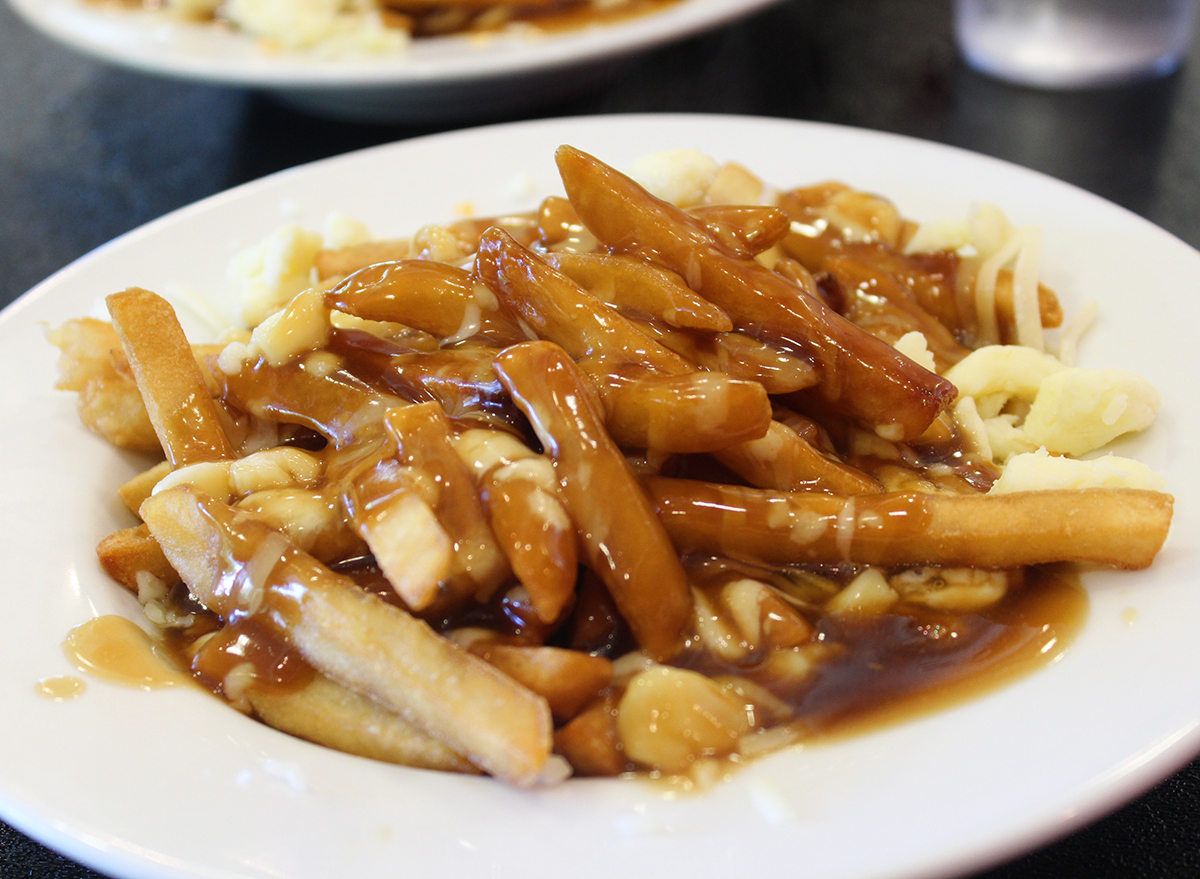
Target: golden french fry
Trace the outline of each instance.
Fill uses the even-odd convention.
[[[540,337],[559,344],[574,360],[602,356],[613,362],[621,360],[669,373],[693,371],[684,359],[655,343],[615,310],[591,296],[541,258],[521,246],[507,233],[498,229],[490,229],[481,237],[475,270],[500,299],[506,309],[516,315]]]
[[[123,292],[109,295],[106,300],[113,323],[129,362],[152,424],[168,460],[176,467],[196,462],[232,457],[233,451],[225,434],[219,413],[173,309],[165,300],[153,293],[139,288],[131,288]]]
[[[791,219],[782,211],[775,207],[756,205],[708,204],[690,208],[687,213],[704,224],[705,228],[725,247],[732,253],[741,258],[750,258],[762,253],[781,241],[789,233]]]
[[[549,646],[530,646],[506,644],[484,639],[471,645],[469,649],[517,681],[545,698],[556,721],[563,722],[572,718],[610,684],[612,677],[612,663],[608,659],[582,652]]]
[[[680,375],[647,375],[631,378],[601,370],[592,376],[607,411],[606,423],[609,433],[619,446],[673,453],[712,452],[740,445],[767,435],[772,418],[772,408],[765,389],[758,383],[731,379],[724,374],[697,372]],[[587,361],[579,365],[586,370]]]
[[[56,389],[81,391],[90,380],[112,375],[115,371],[112,361],[112,351],[120,348],[120,341],[111,323],[94,318],[79,318],[69,320],[60,326],[47,331],[47,340],[61,351],[57,364],[59,376],[55,385]]]
[[[250,686],[244,694],[255,714],[271,727],[327,747],[368,758],[413,767],[476,774],[480,771],[457,752],[371,700],[335,683],[322,675],[318,675],[300,688],[273,688],[266,686]]]
[[[118,488],[117,494],[128,509],[136,515],[143,501],[152,493],[155,486],[173,470],[169,461],[161,461],[156,465],[129,479]]]
[[[276,367],[257,357],[252,361],[239,364],[235,372],[216,371],[226,399],[243,410],[262,420],[301,425],[314,431],[339,448],[349,447],[365,436],[377,436],[385,411],[405,404],[405,400],[376,389],[344,369],[335,366],[329,370],[305,368],[305,363],[290,363]]]
[[[346,276],[374,264],[394,261],[408,258],[411,254],[411,242],[400,240],[376,241],[329,250],[324,250],[318,253],[314,265],[319,279],[327,280]]]
[[[163,552],[143,523],[133,527],[119,530],[101,539],[96,549],[99,562],[109,576],[126,588],[136,593],[138,589],[137,579],[140,573],[148,573],[167,584],[176,582],[178,577]]]
[[[911,288],[894,275],[879,268],[878,264],[846,255],[834,255],[825,260],[824,269],[836,282],[841,302],[840,312],[856,324],[889,344],[894,345],[899,338],[909,332],[920,332],[924,337],[939,371],[944,371],[970,353],[949,329],[921,306]]]
[[[530,342],[508,348],[496,361],[501,378],[529,419],[557,469],[563,498],[579,529],[588,563],[604,582],[640,644],[650,654],[662,660],[673,656],[682,648],[691,616],[691,594],[681,564],[620,452],[605,433],[601,416],[595,411],[577,369],[562,349],[548,342]]]
[[[692,292],[677,274],[633,258],[612,254],[560,251],[545,254],[545,259],[549,264],[593,296],[625,312],[652,317],[672,327],[723,332],[733,328],[729,317],[716,306]]]
[[[330,307],[368,320],[396,322],[427,332],[440,339],[456,341],[480,335],[513,342],[523,340],[520,330],[500,312],[494,295],[467,271],[453,266],[421,259],[408,259],[395,262],[372,265],[355,272],[325,294],[325,302]]]
[[[471,474],[459,456],[452,442],[452,429],[441,407],[434,402],[389,410],[385,417],[385,427],[397,446],[397,460],[403,465],[427,474],[438,486],[436,503],[431,506],[438,521],[452,539],[455,564],[450,574],[464,576],[474,587],[472,593],[477,600],[486,601],[511,574],[507,559],[498,545]]]
[[[406,399],[417,401],[433,400],[439,403],[449,417],[494,422],[498,427],[519,423],[520,416],[500,383],[491,362],[499,349],[479,344],[440,349],[430,352],[415,352],[392,346],[366,333],[351,331],[341,331],[334,334],[333,349],[351,363],[355,372],[370,379],[373,384]]]
[[[142,517],[194,596],[222,618],[249,614],[286,637],[315,668],[338,683],[368,697],[422,729],[491,774],[522,787],[539,782],[551,749],[551,720],[546,702],[481,660],[436,634],[426,623],[368,593],[299,550],[268,525],[182,486],[153,495],[142,507]]]
[[[755,487],[785,491],[820,491],[846,495],[872,494],[882,491],[882,487],[875,478],[818,450],[813,444],[784,423],[772,420],[765,437],[714,451],[712,456]]]
[[[784,353],[749,336],[739,332],[705,333],[680,330],[647,320],[634,320],[635,325],[666,348],[678,354],[697,367],[726,374],[731,378],[757,382],[771,395],[784,394],[812,387],[820,380],[817,370],[807,360]]]
[[[833,564],[845,562],[888,566],[929,565],[999,569],[1054,562],[1084,562],[1131,569],[1144,568],[1152,562],[1169,532],[1173,501],[1169,494],[1129,489],[1056,490],[997,495],[901,493],[845,497],[807,493],[786,493],[652,477],[644,483],[663,524],[681,552],[705,552],[775,564]]]
[[[148,415],[142,395],[134,381],[122,375],[114,374],[92,379],[80,390],[77,400],[77,410],[81,421],[85,426],[117,447],[132,451],[162,453],[162,446],[157,432]]]
[[[510,434],[488,429],[473,429],[461,433],[454,441],[459,455],[475,475],[495,533],[517,577],[528,593],[540,620],[547,624],[559,620],[574,597],[578,560],[575,528],[563,504],[553,466],[546,457],[538,455]]]
[[[823,404],[857,418],[888,439],[903,440],[919,436],[956,394],[952,384],[916,365],[882,341],[871,336],[768,269],[751,260],[740,259],[719,244],[703,226],[673,206],[650,195],[630,179],[577,149],[563,146],[555,154],[568,196],[586,225],[604,243],[620,252],[649,253],[659,262],[682,275],[688,285],[723,309],[739,327],[760,339],[812,360],[822,379],[810,392]]]
[[[578,774],[585,776],[601,777],[616,776],[628,770],[631,764],[624,754],[617,727],[617,702],[615,696],[609,695],[594,702],[555,733],[555,750],[567,758]]]

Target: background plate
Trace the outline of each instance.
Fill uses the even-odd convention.
[[[494,879],[682,875],[693,877],[817,875],[830,879],[926,879],[977,868],[1066,832],[1139,793],[1200,751],[1200,638],[1195,457],[1200,430],[1191,382],[1200,367],[1191,329],[1198,321],[1200,254],[1129,212],[1045,176],[958,150],[889,135],[797,122],[730,117],[660,115],[557,120],[492,127],[393,144],[284,172],[198,203],[120,238],[51,277],[0,314],[0,410],[10,414],[0,440],[5,479],[0,501],[0,715],[8,719],[0,763],[0,815],[24,832],[103,872],[130,877],[490,876]],[[684,147],[739,161],[781,188],[833,178],[892,197],[906,215],[921,220],[963,216],[975,199],[998,202],[1015,222],[1045,229],[1046,281],[1057,289],[1069,314],[1085,299],[1099,299],[1103,317],[1082,345],[1082,364],[1129,367],[1147,376],[1164,395],[1158,423],[1127,449],[1163,474],[1178,500],[1172,537],[1153,569],[1137,573],[1094,572],[1085,578],[1093,606],[1082,636],[1060,661],[1011,686],[953,709],[843,742],[794,750],[762,760],[710,792],[685,798],[643,782],[591,780],[522,793],[492,782],[386,766],[328,751],[259,726],[197,691],[140,692],[93,681],[81,699],[56,704],[34,693],[43,677],[73,672],[60,647],[68,630],[99,613],[134,613],[133,601],[101,574],[92,551],[100,536],[129,523],[111,491],[142,463],[107,447],[77,424],[72,394],[53,391],[55,351],[43,341],[44,328],[95,310],[103,295],[136,283],[180,299],[179,284],[227,309],[227,257],[286,221],[318,227],[331,210],[349,211],[381,235],[407,235],[423,223],[453,218],[464,203],[482,214],[534,206],[544,194],[559,192],[551,151],[568,142],[621,167],[648,151]]]
[[[9,0],[14,9],[42,33],[97,58],[146,72],[208,83],[261,89],[290,104],[336,118],[370,121],[443,121],[490,117],[562,97],[605,80],[636,54],[728,22],[770,5],[776,0],[684,0],[661,11],[615,22],[541,36],[515,33],[482,40],[466,36],[418,39],[402,54],[321,59],[313,54],[269,54],[245,35],[205,25],[179,22],[155,11],[109,8],[84,0]]]

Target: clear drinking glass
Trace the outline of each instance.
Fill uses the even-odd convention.
[[[1020,84],[1052,88],[1075,88],[1115,83],[1169,73],[1178,67],[1189,46],[1197,0],[955,0],[955,25],[958,44],[968,64],[982,72]]]

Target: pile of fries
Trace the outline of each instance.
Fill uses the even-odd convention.
[[[60,387],[78,391],[82,421],[118,447],[158,451],[165,459],[121,487],[120,497],[141,521],[102,540],[98,557],[114,579],[133,591],[195,676],[237,708],[289,733],[356,754],[413,766],[489,774],[519,787],[556,782],[570,775],[683,774],[706,762],[741,759],[794,741],[804,730],[804,694],[843,653],[828,619],[937,618],[939,632],[991,612],[1026,586],[1027,567],[1067,561],[1138,569],[1151,563],[1167,536],[1173,499],[1151,488],[1087,487],[991,492],[1004,467],[977,428],[984,416],[1012,432],[1030,406],[982,384],[973,405],[947,377],[979,348],[1032,351],[1010,343],[1032,311],[1038,332],[1062,322],[1055,294],[998,266],[988,282],[986,322],[966,252],[917,253],[907,246],[918,229],[885,200],[830,183],[776,194],[741,166],[722,165],[684,205],[670,203],[590,155],[564,145],[555,153],[567,197],[548,197],[534,213],[428,227],[409,240],[379,241],[316,253],[310,285],[214,345],[190,344],[166,300],[136,287],[107,297],[111,321],[75,320],[51,333],[62,353]]]

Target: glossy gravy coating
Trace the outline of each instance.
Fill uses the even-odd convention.
[[[1105,528],[1077,528],[1065,547],[1037,516],[1080,524],[1070,491],[987,496],[1001,469],[948,409],[956,386],[889,343],[921,331],[940,370],[960,360],[973,344],[970,322],[951,311],[957,256],[909,257],[896,244],[845,242],[793,204],[799,222],[761,205],[682,212],[619,180],[569,202],[553,197],[531,214],[454,224],[411,244],[419,252],[350,269],[295,297],[255,329],[198,354],[233,453],[174,470],[139,507],[153,543],[189,582],[163,584],[168,651],[205,688],[269,723],[311,698],[332,700],[372,730],[382,709],[489,773],[497,757],[465,750],[457,730],[478,711],[520,703],[521,726],[538,739],[499,775],[527,785],[556,760],[578,775],[683,775],[712,760],[738,764],[775,744],[821,741],[935,710],[1013,680],[1060,657],[1084,623],[1087,599],[1071,561],[1104,561]],[[481,695],[499,680],[513,698],[454,704],[457,682]],[[1147,492],[1108,503],[1160,510],[1165,502]],[[568,152],[563,172],[569,193],[585,159]],[[429,690],[448,704],[408,703],[408,693]],[[329,730],[305,732],[290,721],[282,729],[330,743]]]

